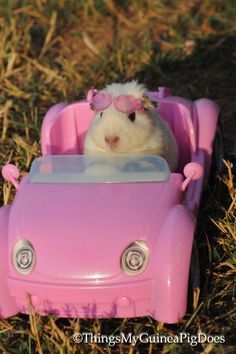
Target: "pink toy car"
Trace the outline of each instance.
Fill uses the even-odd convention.
[[[51,108],[45,116],[42,127],[42,157],[35,159],[28,175],[19,182],[19,170],[13,165],[3,166],[3,177],[15,185],[17,192],[13,204],[0,208],[1,233],[0,238],[0,258],[1,262],[0,283],[0,312],[3,317],[12,316],[19,312],[28,313],[27,293],[31,295],[31,301],[36,310],[43,315],[51,313],[64,317],[133,317],[150,315],[157,320],[167,323],[176,323],[184,316],[186,311],[189,271],[196,220],[204,179],[208,177],[219,111],[218,105],[208,99],[200,99],[194,102],[172,95],[168,88],[159,88],[158,92],[150,92],[151,97],[160,103],[159,111],[172,128],[179,146],[180,156],[178,170],[172,174],[165,160],[157,156],[136,156],[124,155],[117,157],[83,156],[83,140],[93,115],[87,100],[71,104],[59,104]]]

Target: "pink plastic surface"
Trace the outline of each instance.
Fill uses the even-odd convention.
[[[17,190],[19,186],[18,178],[20,177],[20,175],[18,168],[15,165],[11,164],[6,164],[2,169],[2,175],[5,180],[11,182],[14,186]]]
[[[41,134],[42,150],[42,155],[49,154],[57,155],[64,154],[78,154],[83,153],[83,143],[86,132],[89,126],[90,122],[94,115],[94,112],[90,109],[89,102],[85,101],[68,105],[61,103],[51,108],[46,115],[43,121]]]
[[[187,164],[186,164],[184,168],[183,172],[186,178],[184,182],[182,184],[182,189],[184,192],[190,182],[193,180],[198,180],[203,174],[203,169],[201,165],[199,163],[195,162],[191,162]]]
[[[205,177],[207,178],[209,174],[213,145],[215,134],[218,118],[220,110],[219,106],[214,102],[205,98],[204,98],[194,101],[194,108],[196,109],[196,113],[198,118],[198,129],[197,133],[198,141],[198,149],[204,153],[205,159]]]
[[[199,205],[204,177],[200,172],[201,168],[207,176],[209,170],[213,144],[219,110],[215,103],[204,98],[193,103],[182,98],[170,96],[171,91],[163,87],[159,91],[151,93],[160,104],[159,112],[171,126],[178,142],[181,156],[178,171],[172,174],[169,180],[164,182],[134,183],[67,184],[59,183],[52,184],[30,183],[26,176],[22,179],[13,204],[0,210],[1,231],[0,236],[0,258],[1,262],[0,283],[0,311],[2,316],[7,317],[19,312],[28,313],[26,293],[31,294],[34,306],[41,314],[54,313],[60,316],[73,317],[126,317],[152,315],[155,319],[168,323],[178,322],[186,312],[188,280],[195,221]],[[42,155],[59,154],[78,154],[83,152],[83,140],[93,115],[88,102],[84,101],[69,105],[61,104],[54,106],[45,116],[42,128]],[[142,240],[148,245],[150,257],[147,267],[139,276],[128,276],[122,272],[120,264],[121,255],[128,245],[136,240]],[[37,257],[35,269],[29,275],[20,275],[13,267],[11,257],[12,250],[18,239],[25,239],[31,242],[34,247]],[[185,166],[185,176],[189,179],[182,192],[184,179],[183,170]],[[200,166],[193,177],[190,166]]]
[[[7,282],[7,279],[9,274],[8,261],[8,236],[7,238],[8,232],[8,222],[9,218],[10,206],[4,206],[6,207],[1,207],[0,212],[0,222],[1,226],[0,237],[0,257],[1,261],[0,282],[0,312],[1,316],[6,317],[11,316],[15,314],[19,311],[16,302],[14,294],[12,298]]]

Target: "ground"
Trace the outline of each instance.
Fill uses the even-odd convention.
[[[98,0],[57,0],[30,0],[14,1],[0,1],[0,165],[10,162],[18,166],[22,174],[27,173],[33,159],[40,154],[40,129],[43,116],[50,106],[61,101],[71,102],[83,98],[91,87],[101,88],[107,83],[127,80],[135,77],[152,89],[158,86],[170,86],[174,94],[193,99],[207,97],[215,100],[220,106],[224,137],[225,160],[222,175],[213,168],[209,182],[203,195],[198,222],[196,238],[201,261],[201,294],[196,310],[190,308],[184,319],[177,325],[162,325],[148,317],[140,319],[102,320],[63,320],[50,316],[43,318],[33,313],[29,316],[17,316],[0,322],[0,352],[5,353],[105,353],[236,353],[236,334],[235,286],[236,280],[236,237],[235,226],[236,204],[235,177],[236,137],[236,93],[235,89],[236,71],[236,3],[232,0],[203,1],[199,0],[181,1],[149,0],[126,1]],[[215,334],[224,335],[226,340],[224,344],[205,343],[194,346],[187,344],[138,344],[134,346],[127,344],[111,347],[105,344],[76,344],[71,337],[74,333],[81,331],[113,335],[121,332],[138,334],[142,332],[172,334],[183,332],[194,334],[201,331],[209,335]],[[0,181],[2,205],[9,203],[14,196],[14,189]]]

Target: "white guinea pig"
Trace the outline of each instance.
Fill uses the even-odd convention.
[[[85,138],[84,145],[84,154],[152,154],[159,155],[166,159],[172,172],[176,169],[178,164],[178,147],[174,136],[168,124],[158,114],[148,95],[148,91],[144,85],[140,84],[136,81],[132,81],[124,84],[120,84],[116,83],[109,85],[104,89],[98,92],[91,101],[91,108],[95,110],[95,115],[91,123]]]

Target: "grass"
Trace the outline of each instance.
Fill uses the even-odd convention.
[[[139,319],[109,319],[103,320],[59,319],[53,316],[41,317],[32,308],[30,316],[19,315],[0,322],[0,352],[5,353],[157,353],[234,353],[236,345],[236,312],[235,308],[236,284],[236,239],[235,220],[236,210],[235,165],[236,156],[235,133],[236,106],[235,93],[236,46],[236,6],[234,1],[167,1],[163,0],[113,1],[108,0],[68,1],[60,0],[56,1],[36,0],[13,1],[1,0],[0,5],[0,159],[1,166],[10,161],[18,166],[23,175],[29,170],[32,160],[40,154],[40,126],[45,112],[55,103],[66,100],[70,102],[83,98],[90,87],[100,87],[112,81],[123,81],[135,77],[148,85],[152,89],[158,86],[170,86],[175,94],[193,99],[205,96],[214,99],[220,105],[222,122],[224,127],[225,163],[222,176],[213,171],[202,200],[196,237],[200,255],[202,279],[200,300],[195,311],[190,310],[178,325],[163,325],[148,317]],[[72,334],[80,331],[115,335],[120,332],[176,334],[185,331],[195,335],[199,330],[209,335],[222,333],[226,339],[225,344],[204,343],[194,347],[187,343],[183,344],[138,344],[133,347],[128,343],[111,347],[105,344],[77,344],[72,339]],[[2,204],[10,203],[14,197],[14,189],[1,179],[0,186]]]

